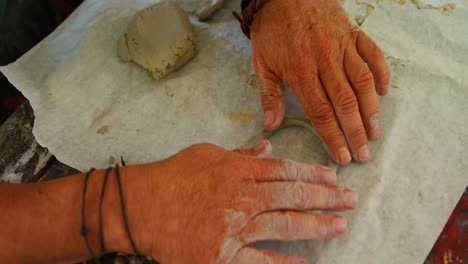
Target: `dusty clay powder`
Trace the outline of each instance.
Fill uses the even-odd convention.
[[[137,12],[129,23],[127,32],[121,37],[118,43],[118,55],[125,61],[133,61],[144,68],[151,72],[154,78],[159,79],[178,69],[189,61],[194,55],[194,47],[192,26],[184,10],[175,3],[168,1],[163,1]]]

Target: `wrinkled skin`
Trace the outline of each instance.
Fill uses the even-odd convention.
[[[251,28],[251,42],[253,53],[253,65],[261,85],[262,101],[264,112],[264,126],[266,130],[273,130],[281,124],[285,111],[283,82],[288,84],[294,91],[315,129],[323,141],[330,155],[340,164],[348,164],[352,158],[357,161],[367,161],[370,157],[367,139],[377,139],[380,135],[380,109],[377,95],[387,95],[390,73],[383,54],[375,43],[350,20],[335,0],[317,0],[313,1],[295,0],[271,0],[266,3],[256,15]]]
[[[335,214],[312,214],[303,212],[307,210],[328,210],[339,211],[355,208],[357,201],[356,194],[346,188],[341,188],[336,185],[336,176],[333,170],[325,167],[271,158],[271,144],[267,141],[262,141],[255,149],[247,150],[227,151],[215,145],[204,144],[193,146],[164,161],[148,165],[127,168],[127,174],[136,175],[129,183],[143,186],[128,202],[133,205],[133,200],[142,205],[150,205],[148,222],[141,217],[131,220],[144,227],[136,236],[144,253],[163,263],[307,263],[307,261],[291,256],[284,256],[273,252],[257,249],[248,245],[258,241],[273,240],[286,240],[323,239],[337,236],[347,231],[347,224],[344,218]],[[148,208],[144,206],[146,213]]]

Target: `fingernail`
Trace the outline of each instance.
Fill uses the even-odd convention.
[[[370,157],[370,152],[367,144],[358,149],[357,154],[357,161],[365,161],[369,159]]]
[[[256,155],[259,158],[271,158],[272,156],[272,148],[271,144],[268,140],[264,140],[255,147],[254,150],[256,153],[260,153]]]
[[[264,126],[270,126],[274,121],[274,114],[272,110],[267,110],[264,114]]]
[[[340,217],[338,217],[333,220],[333,225],[336,233],[344,233],[347,229],[347,222],[344,218]]]
[[[379,114],[375,114],[370,117],[369,124],[370,125],[369,136],[371,139],[375,139],[379,137],[380,135],[380,116]]]
[[[353,192],[350,190],[346,190],[344,196],[346,206],[350,208],[354,208],[357,204],[357,195]]]
[[[337,156],[337,161],[341,164],[348,164],[351,160],[351,155],[349,151],[346,147],[343,147],[338,151]]]

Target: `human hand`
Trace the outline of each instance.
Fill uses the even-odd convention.
[[[347,210],[356,207],[357,197],[351,190],[336,186],[336,176],[333,170],[325,167],[271,158],[271,145],[266,141],[262,141],[255,149],[247,150],[227,151],[215,145],[204,144],[193,146],[166,160],[157,163],[140,166],[126,167],[127,186],[130,197],[128,204],[138,203],[142,212],[131,213],[137,218],[129,220],[138,225],[136,239],[142,242],[142,251],[162,263],[308,263],[301,259],[255,248],[249,245],[258,241],[273,240],[298,240],[331,238],[341,234],[347,230],[347,223],[343,217],[333,214],[306,214],[304,210]]]
[[[281,124],[285,111],[283,82],[289,84],[295,93],[314,127],[331,156],[340,164],[348,164],[352,157],[357,161],[367,161],[370,157],[368,139],[377,139],[380,135],[380,109],[377,94],[383,96],[387,94],[390,72],[381,50],[365,33],[359,30],[358,26],[352,23],[335,0],[317,0],[313,1],[293,0],[289,1],[271,0],[266,2],[256,15],[250,29],[253,61],[253,65],[261,86],[262,103],[264,111],[264,126],[266,130],[273,130]]]

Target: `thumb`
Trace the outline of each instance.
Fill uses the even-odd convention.
[[[271,143],[267,140],[263,140],[254,147],[255,148],[249,149],[237,149],[233,151],[235,152],[246,155],[253,156],[260,158],[272,158],[273,156],[272,151],[272,147]]]
[[[255,68],[256,74],[260,83],[261,99],[264,115],[264,129],[270,131],[271,131],[279,127],[284,117],[285,108],[284,95],[284,88],[281,79],[272,72],[267,66],[261,65],[256,65]]]

